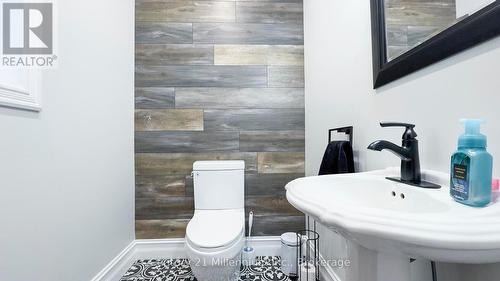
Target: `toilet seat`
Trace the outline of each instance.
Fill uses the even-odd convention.
[[[194,216],[187,225],[186,236],[187,241],[191,246],[204,252],[214,252],[221,251],[240,241],[244,233],[244,223],[245,221],[243,209],[238,209],[236,210],[196,210]]]

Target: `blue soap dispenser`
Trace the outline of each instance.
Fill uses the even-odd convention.
[[[451,162],[450,194],[456,201],[470,206],[481,207],[488,205],[491,201],[492,191],[492,171],[493,157],[486,151],[487,141],[486,136],[480,133],[480,126],[484,120],[472,119],[464,119],[460,121],[465,124],[465,133],[458,138],[458,150],[452,155]]]

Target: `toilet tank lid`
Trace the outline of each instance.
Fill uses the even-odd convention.
[[[232,170],[244,170],[245,168],[245,162],[242,160],[234,160],[230,161],[198,161],[194,162],[193,166],[193,170],[198,171],[211,171]]]

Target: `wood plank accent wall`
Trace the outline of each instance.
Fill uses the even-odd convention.
[[[413,0],[386,0],[384,3],[387,40],[387,56],[389,61],[394,59],[417,46],[438,33],[451,26],[456,22],[456,0],[435,0],[431,1]]]
[[[304,228],[304,217],[286,201],[284,187],[285,183],[304,175],[304,64],[302,0],[204,0],[200,1],[180,0],[136,0],[135,103],[136,201],[136,238],[161,238],[184,237],[186,225],[193,214],[193,184],[190,175],[195,160],[246,160],[246,211],[253,210],[256,216],[254,230],[256,235],[278,235],[286,231],[294,231]]]

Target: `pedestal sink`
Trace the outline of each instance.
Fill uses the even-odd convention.
[[[459,263],[487,263],[500,262],[500,203],[494,202],[484,208],[473,208],[456,203],[449,195],[449,174],[431,171],[423,171],[423,179],[442,185],[442,189],[425,189],[387,180],[385,176],[398,176],[398,169],[387,169],[372,172],[308,177],[295,180],[286,185],[287,199],[293,206],[322,224],[337,231],[354,243],[377,252],[377,281],[409,281],[409,258],[424,258],[435,261]]]

